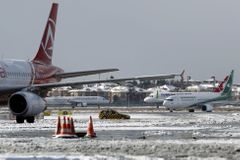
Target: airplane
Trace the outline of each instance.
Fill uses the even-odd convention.
[[[233,81],[234,71],[232,70],[230,75],[223,90],[220,92],[186,92],[180,95],[173,95],[168,97],[164,100],[163,105],[172,111],[174,109],[184,109],[188,108],[190,112],[193,112],[195,107],[201,107],[202,110],[207,112],[211,112],[213,109],[213,105],[218,103],[224,103],[232,97],[232,87]]]
[[[88,105],[100,105],[109,104],[110,101],[105,98],[101,96],[55,96],[51,97],[47,97],[45,98],[46,104],[47,107],[56,106],[69,106],[69,105],[73,107],[84,107]]]
[[[16,60],[0,60],[0,104],[5,105],[7,104],[11,112],[16,118],[16,123],[24,123],[25,119],[29,123],[34,123],[35,117],[37,115],[44,111],[46,107],[46,103],[44,100],[49,89],[57,87],[70,86],[75,86],[79,85],[100,83],[111,82],[119,82],[129,80],[170,79],[180,75],[178,74],[158,75],[148,76],[144,76],[125,78],[105,80],[97,80],[77,82],[60,82],[62,78],[67,78],[79,76],[86,76],[84,75],[103,73],[112,71],[116,71],[119,69],[109,69],[97,70],[78,72],[71,72],[65,73],[64,70],[56,66],[52,65],[53,48],[55,33],[57,16],[58,4],[53,2],[50,12],[39,48],[39,49],[32,61]]]
[[[159,106],[163,104],[164,99],[165,99],[170,96],[177,95],[182,95],[187,92],[172,92],[164,90],[160,90],[158,89],[152,93],[148,96],[144,98],[144,102],[146,103],[150,103],[154,104],[153,103],[157,105],[157,108],[159,108]],[[213,88],[213,92],[219,92],[223,90],[223,86],[226,82],[228,80],[228,76],[226,76],[224,80],[224,81],[221,82],[217,87]]]

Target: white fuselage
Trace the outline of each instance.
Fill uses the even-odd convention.
[[[213,99],[220,97],[218,96],[222,95],[220,93],[208,92],[185,92],[185,94],[180,95],[176,95],[170,96],[164,100],[163,105],[168,108],[171,109],[178,109],[185,108],[196,105],[197,104],[206,103],[210,103],[216,100]]]
[[[110,103],[108,102],[110,101],[105,98],[100,96],[57,96],[55,97],[47,97],[45,98],[47,106],[55,106],[72,105],[77,105],[78,103],[90,105],[106,104]]]
[[[147,103],[163,103],[164,99],[172,95],[176,95],[175,94],[174,92],[162,91],[156,91],[152,93],[148,96],[144,98],[144,102]]]
[[[150,95],[145,98],[144,97],[144,102],[149,103],[163,103],[165,99],[171,96],[178,95],[184,95],[188,92],[176,92],[160,91],[156,91],[150,94]]]
[[[26,61],[12,60],[3,60],[5,61],[0,61],[0,90],[6,90],[24,87],[26,87],[32,84],[34,80],[34,69],[31,62]]]

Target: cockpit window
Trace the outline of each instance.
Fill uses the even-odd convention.
[[[167,98],[169,99],[164,99],[167,101],[173,101],[173,99]]]

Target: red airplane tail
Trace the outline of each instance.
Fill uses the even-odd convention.
[[[229,77],[230,76],[226,76],[224,80],[225,81],[223,81],[218,85],[220,86],[218,86],[212,90],[214,91],[212,92],[221,92],[223,90],[224,86],[224,85],[227,81]]]
[[[36,63],[46,65],[51,65],[52,63],[52,57],[54,41],[56,25],[57,17],[58,4],[54,3],[53,2],[52,6],[48,20],[45,28],[41,43],[39,47],[39,49],[35,57],[32,61],[34,63]]]

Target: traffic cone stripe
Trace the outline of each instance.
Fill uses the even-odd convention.
[[[73,121],[71,119],[73,118],[67,117],[67,120],[65,116],[63,118],[63,122],[61,125],[60,120],[60,115],[58,118],[57,130],[56,128],[57,131],[55,133],[55,137],[60,138],[71,138],[76,137],[75,129],[74,128]]]
[[[71,133],[75,135],[76,134],[74,124],[72,116],[70,120],[71,120]]]
[[[61,123],[60,116],[58,116],[56,130],[55,131],[55,135],[54,136],[58,135],[60,132],[61,127]]]

